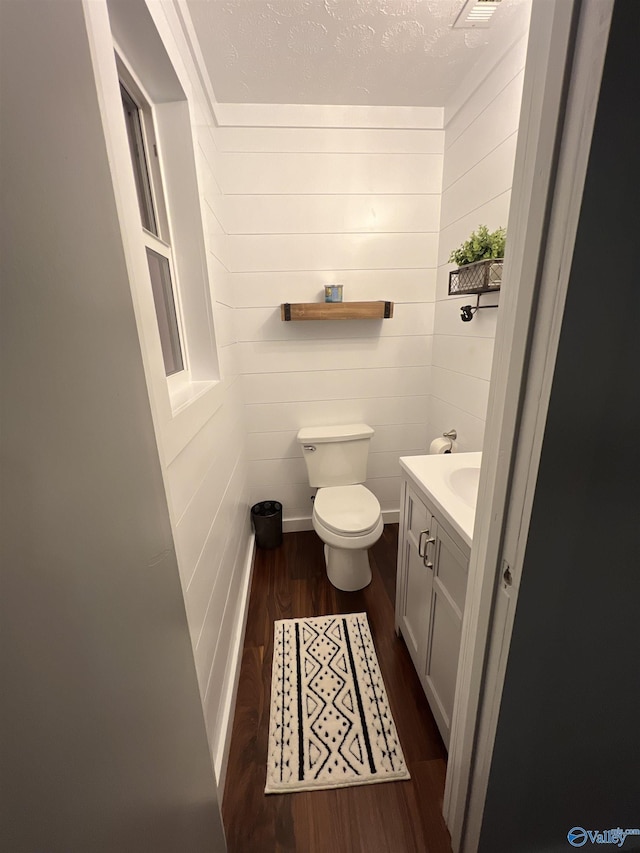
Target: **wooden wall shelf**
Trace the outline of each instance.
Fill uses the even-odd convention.
[[[393,318],[394,303],[389,301],[364,301],[360,302],[351,302],[329,303],[322,302],[306,303],[281,303],[281,317],[282,321],[317,320],[384,319]]]

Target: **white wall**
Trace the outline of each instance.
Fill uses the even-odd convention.
[[[222,385],[218,407],[207,417],[194,435],[186,436],[181,451],[166,465],[166,480],[172,514],[176,547],[195,659],[207,724],[218,773],[223,769],[223,755],[228,746],[230,716],[233,712],[229,692],[236,674],[235,668],[241,647],[238,627],[243,624],[248,582],[247,551],[251,536],[247,487],[244,413],[230,305],[217,259],[206,239]],[[206,152],[210,149],[210,127],[202,125],[194,129],[197,141],[196,152],[202,206],[206,217],[215,200],[216,184]]]
[[[482,450],[495,333],[498,311],[490,308],[478,311],[471,322],[463,323],[460,318],[460,305],[475,304],[476,296],[448,297],[448,272],[455,267],[447,263],[449,255],[481,224],[486,224],[491,230],[507,224],[526,55],[526,36],[522,36],[501,58],[485,79],[479,78],[476,89],[467,84],[453,108],[445,111],[445,145],[433,347],[432,380],[428,419],[429,440],[453,428],[457,429],[459,450],[465,451]],[[494,304],[499,302],[499,293],[481,296],[481,303]],[[529,14],[525,7],[521,14]]]
[[[118,208],[158,446],[206,726],[219,784],[223,784],[249,579],[252,540],[247,489],[244,414],[228,292],[208,229],[201,224],[210,221],[219,191],[212,165],[212,118],[173,3],[150,4],[151,18],[144,4],[109,0],[109,11],[123,39],[131,31],[129,16],[136,12],[138,23],[150,44],[149,27],[155,26],[188,101],[198,188],[194,229],[201,228],[200,241],[202,256],[196,259],[205,269],[206,302],[212,304],[212,314],[220,373],[188,387],[182,406],[170,395],[164,371],[144,252],[136,236],[141,226],[115,75],[112,41],[105,6],[91,1],[85,5],[92,29],[92,46]]]
[[[114,191],[82,3],[16,2],[0,3],[2,106],[0,169],[5,216],[0,235],[2,297],[1,326],[2,594],[0,598],[2,713],[2,848],[13,851],[57,850],[72,853],[153,849],[156,853],[223,851],[225,844],[187,624]]]
[[[431,439],[455,426],[461,451],[482,448],[497,310],[479,311],[470,325],[460,322],[459,307],[471,299],[447,297],[448,254],[482,222],[494,228],[507,223],[527,37],[515,38],[513,33],[526,31],[526,3],[509,31],[501,56],[489,56],[444,111],[447,130],[330,127],[278,127],[229,125],[212,128],[211,160],[218,189],[208,217],[208,231],[226,278],[246,407],[251,502],[271,498],[283,501],[286,529],[309,528],[311,509],[306,469],[294,435],[301,426],[364,420],[375,428],[367,483],[380,500],[387,520],[393,520],[399,498],[398,455],[425,452]],[[343,283],[345,300],[389,299],[395,302],[395,317],[391,321],[282,323],[280,303],[321,300],[324,283]]]
[[[380,500],[384,510],[397,511],[399,491],[398,456],[425,451],[443,155],[443,130],[222,127],[216,129],[216,177],[223,193],[216,198],[215,217],[210,229],[217,232],[219,256],[228,272],[228,286],[235,309],[235,329],[246,404],[251,501],[272,498],[282,501],[288,529],[310,526],[311,505],[305,465],[294,436],[301,426],[365,421],[375,428],[367,483]],[[383,321],[281,322],[280,303],[321,300],[324,284],[343,283],[345,301],[387,299],[395,302],[395,318]]]

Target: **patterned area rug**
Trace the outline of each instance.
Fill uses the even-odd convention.
[[[366,614],[362,613],[276,621],[275,628],[271,699],[268,765],[265,793],[278,793],[366,784],[409,778],[373,645]]]

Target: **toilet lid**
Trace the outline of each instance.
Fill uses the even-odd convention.
[[[314,510],[316,516],[324,526],[338,534],[347,535],[357,535],[366,533],[374,528],[379,521],[381,509],[377,499],[364,485],[351,485],[347,486],[325,487],[319,489],[315,497]]]

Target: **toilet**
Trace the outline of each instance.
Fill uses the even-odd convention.
[[[382,535],[383,523],[380,505],[375,495],[363,485],[366,475],[369,446],[374,430],[366,424],[350,424],[339,426],[307,427],[299,430],[297,438],[302,447],[310,485],[319,488],[315,496],[312,522],[314,529],[324,543],[325,561],[329,580],[337,589],[354,592],[367,586],[371,580],[368,550]]]

